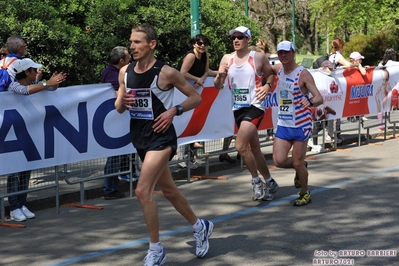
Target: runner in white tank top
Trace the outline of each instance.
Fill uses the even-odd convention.
[[[234,97],[233,111],[238,129],[236,140],[236,148],[251,174],[252,178],[253,195],[251,200],[272,200],[274,193],[278,190],[278,185],[271,176],[267,166],[265,158],[261,152],[258,133],[257,129],[264,115],[263,103],[270,88],[269,81],[262,87],[262,78],[274,79],[274,74],[266,55],[260,52],[250,52],[248,45],[251,40],[251,34],[248,28],[241,26],[229,32],[233,42],[235,53],[224,55],[220,63],[218,73],[214,80],[215,87],[220,89],[224,87],[225,81],[227,81],[226,87],[231,90]],[[265,183],[259,176],[258,170],[265,180]]]
[[[256,97],[256,93],[255,88],[262,86],[262,80],[265,78],[263,73],[260,75],[256,73],[255,56],[255,51],[250,51],[250,52],[245,62],[239,66],[235,61],[236,54],[233,54],[230,59],[228,65],[228,73],[227,80],[229,88],[232,92],[234,96],[233,110],[237,110],[243,107],[249,107],[252,105],[264,111],[264,102]]]

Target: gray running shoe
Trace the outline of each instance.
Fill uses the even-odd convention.
[[[265,194],[265,196],[261,199],[264,201],[269,201],[273,200],[274,196],[272,195],[275,194],[279,188],[279,186],[275,180],[273,178],[270,182],[266,183]]]

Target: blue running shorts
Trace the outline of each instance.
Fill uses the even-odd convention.
[[[281,126],[277,126],[277,129],[275,135],[277,138],[289,141],[306,141],[310,136],[312,132],[312,131],[306,128],[293,128]]]

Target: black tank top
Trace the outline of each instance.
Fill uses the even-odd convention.
[[[187,55],[191,53],[194,54],[195,58],[194,62],[192,66],[188,72],[189,73],[194,76],[197,77],[201,77],[205,72],[206,65],[207,61],[207,53],[205,52],[201,55],[201,59],[198,59],[195,55],[194,51],[192,50],[186,54],[180,61],[177,68],[180,71],[184,59]]]
[[[158,80],[159,74],[164,64],[162,61],[157,60],[151,68],[145,72],[140,74],[135,72],[134,68],[137,62],[132,62],[128,67],[126,71],[126,89],[150,88],[151,90],[152,112],[153,110],[154,119],[164,112],[172,107],[173,103],[173,98],[174,86],[166,90],[163,90],[158,87]],[[166,133],[155,133],[153,129],[154,120],[131,118],[130,128],[132,141],[136,149],[147,149],[153,141],[159,141],[163,139],[168,140],[172,138],[176,138],[176,133],[173,124],[171,125]]]

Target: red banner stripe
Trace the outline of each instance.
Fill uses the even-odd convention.
[[[218,89],[214,87],[205,87],[201,93],[202,100],[201,104],[194,109],[192,116],[190,120],[185,129],[178,137],[194,136],[198,134],[203,128],[208,116],[210,109],[219,93]]]

